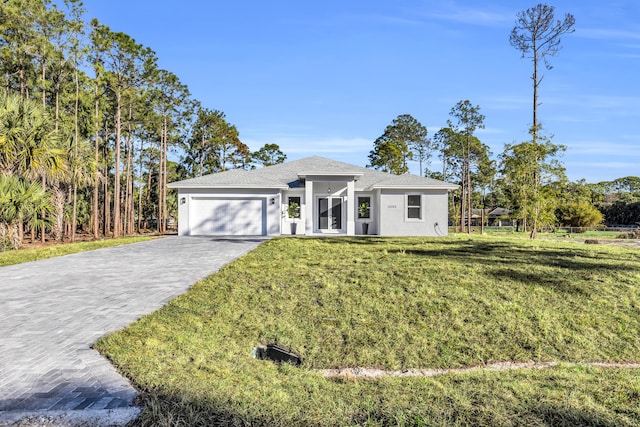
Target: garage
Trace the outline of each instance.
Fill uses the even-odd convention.
[[[192,197],[189,222],[191,235],[266,235],[266,217],[265,206],[266,202],[264,198],[244,198]]]

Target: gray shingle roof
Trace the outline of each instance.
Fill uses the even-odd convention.
[[[283,189],[301,187],[300,177],[323,175],[335,175],[356,176],[355,191],[366,191],[381,188],[412,189],[441,189],[454,190],[459,186],[430,178],[425,178],[410,174],[400,175],[394,175],[317,156],[313,156],[268,167],[248,171],[242,170],[232,170],[203,176],[171,183],[167,186],[171,188],[266,188]]]
[[[508,216],[511,212],[510,210],[500,207],[497,207],[488,214],[493,217],[504,216]]]

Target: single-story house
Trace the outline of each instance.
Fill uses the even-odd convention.
[[[273,236],[285,234],[316,235],[332,234],[339,235],[373,234],[385,236],[443,236],[447,234],[448,214],[448,191],[458,189],[457,185],[409,174],[398,176],[321,157],[315,156],[253,170],[231,170],[171,183],[168,187],[178,189],[178,235],[266,235]]]
[[[489,225],[501,227],[502,226],[512,226],[513,224],[510,218],[511,211],[507,209],[501,207],[497,207],[489,213],[488,219]]]
[[[486,223],[489,211],[489,209],[472,208],[471,213],[471,225],[474,226],[481,226],[483,221]]]

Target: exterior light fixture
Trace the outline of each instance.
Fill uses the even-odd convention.
[[[186,199],[185,197],[181,197],[180,199],[180,203],[181,205],[186,203]]]
[[[331,193],[331,189],[332,188],[328,187],[327,192],[329,195]]]

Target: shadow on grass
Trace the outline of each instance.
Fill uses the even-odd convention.
[[[185,392],[185,396],[170,395],[157,392],[142,393],[136,403],[143,407],[143,412],[129,427],[179,426],[233,426],[237,425],[264,426],[270,425],[265,421],[246,417],[232,411],[223,403],[216,403],[190,397]]]
[[[617,258],[604,253],[595,253],[582,248],[569,248],[565,250],[551,249],[539,249],[523,246],[513,245],[503,242],[485,242],[467,241],[463,242],[447,241],[430,247],[425,245],[419,249],[397,249],[389,252],[402,253],[424,257],[443,258],[449,258],[461,262],[471,262],[489,265],[512,264],[521,266],[525,265],[548,266],[572,270],[587,271],[597,270],[618,271],[623,268],[627,271],[639,271],[639,268]],[[614,261],[609,263],[603,261]]]
[[[579,426],[602,427],[618,427],[628,425],[628,426],[635,425],[626,423],[621,424],[620,420],[613,420],[608,417],[606,418],[602,415],[591,413],[584,411],[579,411],[570,407],[560,407],[549,405],[541,405],[530,409],[531,418],[541,421],[538,425],[555,426]]]
[[[578,295],[588,296],[590,293],[585,287],[573,284],[569,279],[523,271],[511,269],[500,269],[491,271],[491,275],[498,280],[503,280],[508,279],[517,281],[522,283],[535,285],[553,289],[554,291],[565,292]]]
[[[211,402],[207,400],[184,396],[173,396],[160,393],[147,393],[140,397],[138,403],[144,407],[143,414],[131,425],[135,427],[148,427],[161,425],[210,426],[269,426],[278,425],[309,426],[309,420],[276,420],[267,407],[263,408],[263,416],[254,416],[239,413],[231,402]],[[523,412],[518,414],[512,413],[509,425],[524,426],[532,425],[576,427],[580,426],[605,427],[629,426],[634,425],[614,417],[570,406],[559,406],[547,404],[541,404],[523,408]],[[487,426],[501,424],[500,420],[494,419],[484,411],[456,407],[429,415],[412,416],[404,425],[418,427],[434,425],[464,425]],[[326,419],[317,421],[312,425],[323,426],[334,426],[346,421],[351,425],[394,425],[398,420],[386,413],[363,408],[362,413],[353,413],[353,420]]]
[[[305,238],[320,241],[324,243],[345,245],[343,244],[372,245],[387,244],[394,241],[393,238],[378,237],[370,236],[366,236],[358,236],[350,237],[342,236],[338,237],[332,236],[310,236]]]

